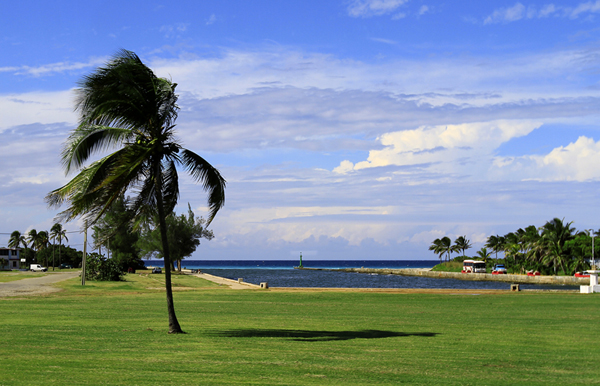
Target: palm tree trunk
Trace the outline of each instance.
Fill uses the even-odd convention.
[[[167,234],[166,223],[163,204],[162,189],[160,170],[159,165],[155,165],[155,170],[156,200],[159,220],[159,224],[163,249],[165,273],[165,281],[167,300],[167,304],[169,323],[169,333],[184,333],[181,328],[177,319],[174,308],[171,279],[171,265],[169,248]]]

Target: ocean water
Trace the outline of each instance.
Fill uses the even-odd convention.
[[[207,273],[236,280],[241,277],[246,282],[257,284],[267,282],[270,287],[303,287],[326,288],[425,288],[456,289],[510,289],[510,284],[498,282],[472,281],[391,275],[366,274],[342,272],[299,270],[293,268],[299,264],[299,260],[267,260],[263,261],[251,260],[183,260],[181,266],[190,269],[199,269]],[[436,260],[303,260],[303,266],[309,268],[388,268],[392,269],[413,268],[430,268],[438,264]],[[574,290],[579,288],[571,286],[521,285],[522,289],[537,289]],[[154,260],[146,262],[147,266],[163,266],[163,260]]]

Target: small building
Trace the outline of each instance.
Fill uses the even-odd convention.
[[[0,247],[0,259],[3,259],[4,262],[0,261],[0,269],[6,270],[19,269],[21,265],[20,260],[20,252],[21,248],[10,248]]]

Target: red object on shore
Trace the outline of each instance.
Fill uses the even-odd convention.
[[[577,277],[589,277],[591,276],[584,271],[583,273],[579,272],[576,272],[574,276]]]

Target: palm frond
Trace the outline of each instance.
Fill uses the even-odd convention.
[[[203,158],[190,150],[182,149],[181,162],[186,169],[196,181],[201,183],[204,189],[208,194],[208,203],[210,211],[207,221],[207,226],[211,223],[219,209],[222,208],[225,202],[225,193],[226,181],[221,175],[217,169],[215,168]]]
[[[66,173],[68,175],[72,167],[79,168],[88,160],[91,155],[97,152],[106,150],[112,147],[120,144],[124,141],[132,138],[134,134],[130,130],[105,126],[89,125],[81,125],[73,131],[67,140],[63,148],[62,155],[62,163]]]

